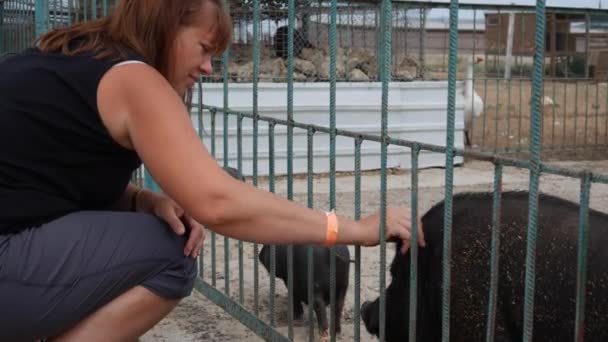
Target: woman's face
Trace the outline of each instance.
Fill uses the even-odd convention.
[[[171,62],[172,71],[169,76],[169,81],[180,96],[184,95],[188,89],[192,88],[201,75],[210,75],[212,71],[213,46],[210,46],[215,34],[214,25],[216,20],[215,15],[216,9],[212,8],[213,4],[206,1],[202,4],[202,8],[197,15],[198,17],[191,26],[182,26],[176,36],[173,47]]]

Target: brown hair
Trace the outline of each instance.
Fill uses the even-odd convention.
[[[97,58],[113,57],[118,58],[126,58],[129,49],[139,53],[151,65],[168,78],[170,56],[172,44],[180,26],[185,26],[195,23],[198,14],[203,8],[204,1],[214,5],[216,19],[212,29],[215,33],[212,43],[213,53],[217,54],[223,52],[228,46],[231,40],[232,26],[231,19],[224,7],[221,0],[120,0],[111,14],[101,19],[81,23],[51,31],[42,36],[37,40],[38,46],[43,52],[59,52],[67,55],[71,55],[83,52],[94,52]],[[70,44],[75,40],[83,40],[79,45]]]

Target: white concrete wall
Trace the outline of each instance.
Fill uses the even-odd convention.
[[[444,146],[446,138],[447,96],[447,81],[415,81],[417,82],[390,83],[388,128],[389,136]],[[381,126],[381,83],[338,83],[336,89],[336,128],[368,134],[379,135]],[[330,98],[329,83],[294,83],[294,120],[298,122],[329,126],[329,106]],[[258,101],[259,115],[287,119],[287,85],[283,83],[258,83]],[[252,84],[229,84],[228,106],[232,110],[251,113],[253,100]],[[336,171],[352,171],[354,167],[354,140],[349,137],[336,137]],[[285,126],[275,125],[275,175],[282,175],[287,173],[287,130]],[[329,172],[329,134],[316,133],[314,140],[314,172]],[[307,169],[307,131],[294,128],[294,173],[305,173]],[[269,163],[268,138],[268,124],[261,121],[259,125],[258,142],[258,175],[267,175]],[[252,175],[252,120],[246,117],[243,122],[243,174]],[[380,169],[380,143],[363,142],[361,164],[362,170]],[[388,151],[388,166],[409,169],[411,165],[409,148],[390,145]],[[203,83],[203,104],[223,107],[223,84]],[[237,167],[237,127],[235,115],[229,115],[228,132],[228,157],[230,166]],[[457,89],[456,124],[456,147],[463,147],[463,110],[460,83]],[[423,151],[419,160],[419,167],[445,166],[445,155]],[[216,159],[223,164],[223,116],[219,111],[216,118]],[[209,112],[205,111],[203,115],[204,134],[202,139],[211,151],[211,122]],[[193,124],[198,128],[197,110],[193,108]],[[193,102],[198,104],[198,90],[193,97]],[[457,157],[454,163],[462,163],[462,158]]]

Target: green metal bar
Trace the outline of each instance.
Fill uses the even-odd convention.
[[[221,307],[222,309],[233,317],[239,320],[239,322],[248,328],[266,341],[290,341],[269,326],[252,314],[245,308],[232,300],[213,287],[204,282],[198,277],[195,282],[195,288],[216,305]]]
[[[199,139],[203,140],[204,133],[203,114],[203,109],[201,105],[197,106],[197,124]],[[197,81],[197,87],[198,91],[197,93],[198,105],[203,103],[203,98],[202,79],[199,77]],[[204,281],[204,253],[201,253],[199,257],[199,277]],[[106,4],[104,4],[105,9]]]
[[[577,129],[578,119],[578,87],[579,83],[575,81],[575,86],[574,109],[575,113],[574,114],[574,129],[573,146],[577,146],[576,142],[578,133]]]
[[[512,77],[508,77],[510,78],[506,80],[507,90],[507,103],[506,110],[507,132],[506,139],[507,143],[506,146],[507,150],[509,150],[511,143],[510,144],[511,128],[510,120],[511,118],[511,87]]]
[[[530,158],[530,174],[528,220],[527,237],[524,302],[524,314],[523,337],[524,342],[528,342],[532,341],[533,335],[534,307],[535,275],[538,207],[540,168],[541,157],[540,153],[542,141],[541,133],[541,95],[543,87],[543,75],[545,39],[545,20],[536,20],[535,43],[535,48],[532,89]],[[545,18],[545,0],[537,0],[536,5],[536,18]]]
[[[409,306],[409,341],[416,341],[417,314],[418,276],[418,236],[417,232],[418,228],[418,174],[419,172],[418,167],[420,147],[415,144],[411,151],[411,161],[412,165],[411,172],[411,232],[410,261],[410,277]]]
[[[330,13],[330,102],[329,106],[330,112],[330,131],[329,135],[330,141],[330,156],[329,160],[330,180],[330,189],[329,200],[330,210],[335,210],[336,206],[335,195],[336,180],[335,178],[336,162],[335,158],[336,150],[336,100],[337,54],[337,44],[336,40],[337,30],[337,0],[331,0]],[[335,282],[336,274],[335,248],[331,246],[330,251],[330,332],[331,342],[336,342],[336,336],[335,330],[336,325],[335,318],[336,302],[335,293],[336,286]]]
[[[35,0],[35,34],[37,38],[42,35],[48,31],[48,2],[45,0]]]
[[[254,21],[253,30],[253,83],[252,106],[253,121],[252,126],[253,133],[252,150],[252,181],[254,186],[258,186],[258,134],[259,130],[258,111],[258,91],[260,60],[260,35],[258,26],[260,22],[261,13],[260,6],[260,0],[253,0],[253,17]],[[254,310],[256,317],[259,315],[259,271],[258,248],[258,243],[253,243],[254,253]]]
[[[307,246],[307,266],[308,282],[307,286],[308,306],[308,315],[309,319],[308,332],[309,342],[315,341],[314,329],[313,312],[314,294],[313,290],[314,286],[314,267],[313,250],[312,246]],[[307,131],[307,200],[308,208],[313,208],[313,176],[314,150],[313,152],[314,144],[314,129],[308,126]]]
[[[562,144],[562,148],[566,148],[566,135],[567,129],[566,131],[567,121],[567,101],[568,97],[567,94],[568,86],[568,82],[567,82],[565,83],[564,84],[564,95],[563,104],[564,108],[563,115],[563,129]]]
[[[599,100],[599,83],[596,83],[595,110],[596,108],[595,117],[595,135],[594,146],[597,147],[598,145],[599,125],[599,107],[600,109]]]
[[[92,19],[97,19],[97,0],[91,0],[92,4],[91,3],[92,13]]]
[[[532,164],[531,161],[495,155],[490,153],[473,151],[466,151],[462,149],[453,148],[452,153],[456,156],[464,157],[482,161],[486,161],[495,163],[499,162],[505,166],[530,169]],[[416,144],[420,145],[421,150],[446,154],[447,148],[444,146],[422,143],[405,139],[387,137],[386,140],[388,144],[412,148]],[[539,162],[538,164],[541,172],[551,174],[581,179],[588,170],[576,170]],[[340,129],[335,129],[336,136],[341,136],[354,138],[359,137],[367,141],[382,142],[382,138],[377,135],[368,134]],[[329,134],[330,130],[328,127],[324,126],[294,122],[294,127],[305,129],[312,128],[316,132]],[[257,120],[266,122],[270,121],[280,125],[286,125],[288,121],[266,116],[258,115]],[[593,174],[592,181],[598,183],[608,184],[608,175],[598,174]],[[235,111],[231,111],[232,114],[240,114],[245,117],[252,118],[253,114]],[[222,109],[204,105],[203,108],[213,108],[219,111]]]
[[[360,342],[360,323],[361,317],[360,313],[361,301],[361,246],[355,246],[355,272],[354,285],[355,289],[354,298],[354,342]],[[354,189],[355,193],[354,204],[354,219],[359,220],[361,216],[361,147],[363,139],[360,136],[355,139],[355,180]]]
[[[451,0],[450,11],[450,45],[448,69],[448,93],[446,155],[445,185],[444,216],[443,260],[442,285],[442,341],[449,341],[450,337],[450,306],[451,284],[451,270],[450,266],[451,262],[452,236],[452,202],[453,184],[454,136],[455,114],[455,99],[457,64],[458,30],[458,0]]]
[[[488,115],[482,115],[483,126],[482,137],[482,141],[481,145],[485,150],[486,144],[486,116]],[[488,85],[488,78],[484,78],[484,89],[483,102],[487,104],[487,97],[488,89],[487,91]],[[487,57],[485,60],[487,66]]]
[[[523,89],[522,91],[523,85],[523,78],[524,77],[520,78],[519,105],[518,127],[518,151],[522,150],[521,142],[522,122],[522,115],[523,115],[522,111],[522,107],[523,101],[522,102],[523,94]],[[526,20],[522,20],[523,23]]]
[[[3,53],[8,52],[6,47],[5,36],[5,29],[6,31],[4,20],[4,7],[5,1],[0,1],[0,54],[5,54]]]
[[[585,311],[587,266],[588,240],[588,231],[589,227],[588,222],[590,187],[591,175],[587,174],[581,181],[580,200],[579,223],[578,250],[577,263],[578,261],[577,278],[576,302],[575,331],[575,342],[581,342],[584,340],[584,315]]]
[[[216,285],[216,275],[217,277],[216,268],[216,234],[213,230],[211,233],[211,262],[212,282],[212,286],[215,287]],[[211,153],[214,158],[216,157],[216,118],[217,110],[213,108],[210,112],[211,116]]]
[[[556,127],[555,123],[556,115],[556,106],[554,103],[552,106],[552,131],[551,146],[554,147],[555,145],[555,133]],[[554,80],[552,83],[552,98],[555,103],[556,100],[556,83]]]
[[[589,84],[585,82],[585,122],[584,137],[584,141],[583,145],[588,147],[588,140],[587,142],[588,132],[588,128],[589,108]]]
[[[87,0],[83,0],[85,1],[82,1],[83,5],[83,21],[88,21],[88,4]]]
[[[72,23],[72,15],[73,9],[72,0],[68,1],[68,25],[71,25]]]
[[[53,13],[55,17],[55,25],[51,25],[48,27],[55,28],[57,25],[57,19],[59,14],[61,13],[62,5],[60,6],[58,2],[58,0],[53,0]],[[50,10],[49,11],[50,13]]]
[[[487,321],[486,340],[488,342],[494,341],[496,325],[495,324],[499,276],[500,234],[501,208],[502,176],[502,164],[495,164],[494,184],[493,205],[492,230],[491,255],[490,262],[491,266],[490,287],[488,311]]]
[[[229,105],[229,90],[228,86],[229,74],[230,47],[228,47],[222,56],[223,62],[223,105],[224,109],[223,116],[223,166],[228,168],[229,152],[229,135],[228,128],[229,122],[227,112]],[[224,286],[226,295],[230,296],[230,240],[228,237],[224,237]]]
[[[500,108],[500,104],[498,100],[499,98],[500,90],[499,92],[500,84],[500,80],[496,78],[496,99],[497,99],[496,103],[495,124],[494,134],[495,138],[495,149],[498,145],[499,128],[500,114],[499,110]]]
[[[244,260],[243,241],[239,239],[238,244],[239,284],[239,302],[242,306],[244,303]],[[237,123],[237,165],[239,176],[243,174],[242,164],[243,152],[242,130],[243,116],[238,114]],[[257,259],[257,256],[254,256],[254,259]]]
[[[276,326],[275,308],[276,278],[276,246],[272,245],[270,248],[271,253],[270,272],[270,291],[269,295],[270,317],[270,326]],[[275,124],[273,120],[268,123],[269,163],[269,190],[271,193],[275,193],[275,155],[274,130]]]
[[[295,14],[295,0],[288,0],[288,64],[287,105],[287,119],[289,123],[293,122],[293,91],[294,55],[294,42]],[[288,284],[288,336],[290,340],[294,340],[293,319],[294,296],[293,287],[293,245],[288,245],[287,250]],[[287,127],[287,195],[289,200],[293,200],[293,127],[290,123]]]
[[[590,17],[589,13],[585,13],[585,69],[584,74],[585,79],[589,79],[589,66],[590,46],[590,36],[589,32],[590,26]]]
[[[385,271],[386,267],[386,242],[385,231],[386,227],[387,191],[387,185],[388,133],[388,112],[389,84],[391,77],[392,35],[392,23],[391,19],[392,7],[392,0],[383,0],[382,26],[383,35],[382,44],[381,75],[382,90],[381,99],[381,161],[380,184],[380,230],[379,234],[380,246],[380,263],[379,282],[380,292],[379,309],[380,315],[379,319],[380,325],[379,337],[380,341],[384,341],[386,334],[386,278]]]
[[[108,15],[108,5],[107,0],[103,0],[103,15],[104,17]]]

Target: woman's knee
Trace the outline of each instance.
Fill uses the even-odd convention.
[[[172,231],[170,227],[163,221],[159,218],[147,215],[144,224],[149,229],[152,236],[148,236],[149,242],[155,245],[154,249],[157,257],[161,257],[164,261],[165,266],[156,274],[143,281],[142,285],[163,298],[172,299],[180,299],[189,296],[193,289],[195,280],[197,275],[197,266],[196,259],[189,257],[184,254],[184,250],[188,237],[187,233],[181,236]]]

